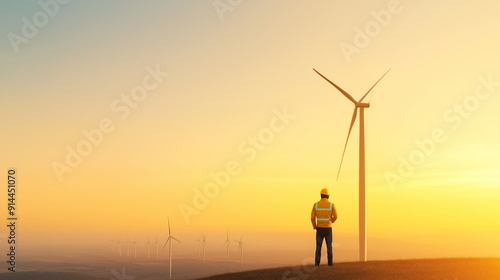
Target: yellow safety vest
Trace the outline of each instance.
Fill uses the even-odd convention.
[[[333,203],[329,202],[326,198],[324,198],[313,205],[312,213],[311,214],[311,218],[312,220],[316,219],[317,223],[317,227],[322,227],[326,228],[331,227],[333,215]]]

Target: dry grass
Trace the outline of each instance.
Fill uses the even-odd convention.
[[[430,259],[408,260],[382,261],[372,261],[364,263],[353,262],[349,263],[338,263],[331,267],[323,265],[318,267],[308,266],[287,267],[218,275],[202,279],[218,280],[249,279],[322,279],[351,280],[362,280],[366,279],[375,280],[500,280],[500,258],[458,258],[456,259]]]

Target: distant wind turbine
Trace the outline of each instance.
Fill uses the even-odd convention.
[[[156,239],[154,243],[153,244],[155,245],[156,249],[156,258],[157,260],[159,255],[158,252],[159,251],[158,248],[159,248],[158,243],[158,239],[156,235]]]
[[[383,77],[388,73],[390,69],[363,95],[359,101],[357,101],[349,94],[317,71],[313,67],[313,70],[332,85],[354,104],[355,108],[353,113],[349,130],[343,152],[337,176],[337,181],[339,176],[345,152],[351,131],[354,125],[357,116],[358,108],[360,113],[360,121],[359,128],[360,126],[359,143],[359,255],[360,261],[366,261],[367,257],[366,242],[367,244],[366,216],[367,212],[366,205],[365,166],[365,141],[364,118],[364,109],[370,107],[370,103],[363,103],[364,99]]]
[[[227,238],[225,242],[224,241],[224,245],[226,245],[227,249],[227,260],[229,260],[229,247],[231,243],[228,236],[228,231],[227,234]]]
[[[130,244],[133,243],[129,241],[127,237],[127,257],[131,256],[130,255]]]
[[[205,264],[206,258],[206,249],[205,251],[206,243],[206,236],[204,233],[202,236],[202,242],[201,244],[203,252],[203,261]]]
[[[201,237],[196,240],[194,240],[198,242],[198,250],[199,248],[198,253],[199,251],[198,257],[202,256],[201,255],[201,242],[202,236],[199,236]]]
[[[148,236],[147,239],[146,246],[148,250],[148,259],[150,259],[150,254],[151,244]]]
[[[181,242],[173,236],[172,235],[171,233],[169,220],[168,218],[169,236],[164,245],[162,250],[164,250],[164,249],[168,242],[169,244],[169,253],[170,271],[170,277],[171,279],[172,271],[172,240],[178,241],[180,245]]]
[[[117,244],[118,248],[117,248],[119,256],[121,256],[122,250],[122,246],[121,241],[118,237],[117,239]]]
[[[133,242],[130,243],[133,245],[134,249],[134,258],[138,257],[137,256],[137,252],[136,248],[137,246],[136,237],[135,237]]]
[[[115,250],[115,239],[114,238],[108,241],[112,242],[112,252],[116,251]]]
[[[242,242],[243,234],[238,242],[238,240],[233,240],[235,241],[239,244],[238,247],[238,248],[240,252],[240,265],[242,265],[243,257],[243,249],[242,244],[243,246],[243,240]]]

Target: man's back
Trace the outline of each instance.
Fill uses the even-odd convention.
[[[336,221],[337,215],[337,211],[336,213],[335,205],[328,200],[328,198],[323,198],[314,204],[311,215],[311,220],[313,224],[313,227],[317,226],[318,227],[322,227],[324,228],[331,227],[332,222]],[[315,224],[317,219],[317,225]]]

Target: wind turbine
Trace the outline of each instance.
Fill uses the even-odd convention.
[[[119,238],[117,238],[117,242],[118,250],[117,248],[119,255],[120,257],[122,252],[122,247],[121,242]]]
[[[115,250],[115,239],[114,238],[108,241],[112,242],[112,252],[116,251]]]
[[[172,269],[172,240],[174,240],[180,243],[181,243],[180,241],[173,236],[172,235],[171,233],[169,220],[168,218],[169,235],[168,239],[166,241],[162,250],[164,250],[164,249],[168,242],[169,244],[169,252],[170,270],[170,277],[171,279]]]
[[[148,236],[146,244],[148,251],[148,259],[150,259],[150,254],[151,244]]]
[[[131,256],[130,255],[129,252],[130,254],[130,245],[131,243],[128,239],[127,237],[127,257]]]
[[[206,236],[204,233],[202,236],[202,240],[201,244],[203,252],[203,261],[205,264],[206,256],[205,248],[206,244]]]
[[[201,242],[202,236],[199,236],[201,237],[194,241],[197,241],[199,246],[198,245],[199,249],[198,251],[199,251],[198,257],[202,256],[201,255]]]
[[[239,244],[238,248],[240,252],[240,265],[242,265],[243,255],[243,250],[242,246],[243,242],[242,243],[243,234],[238,242],[238,240],[233,240],[235,241]]]
[[[359,101],[357,101],[345,91],[321,74],[313,68],[313,70],[327,81],[343,94],[348,99],[355,105],[354,111],[352,117],[350,126],[343,152],[337,176],[337,181],[339,176],[345,152],[351,131],[357,116],[358,108],[359,110],[360,118],[359,151],[359,255],[360,261],[367,261],[366,244],[367,243],[366,216],[367,212],[366,205],[366,196],[365,173],[365,142],[364,119],[364,109],[370,107],[370,103],[362,102],[368,94],[383,77],[388,73],[390,69],[365,93]]]
[[[158,250],[159,252],[158,247],[159,249],[158,243],[158,239],[156,235],[156,241],[153,243],[156,247],[156,259],[158,259]]]
[[[227,238],[225,242],[224,241],[224,245],[226,245],[227,249],[227,260],[229,260],[229,247],[231,243],[228,236],[228,231],[227,234]]]
[[[134,258],[136,258],[137,254],[136,246],[137,242],[136,241],[136,237],[135,237],[133,242],[130,243],[133,244],[134,248]]]

